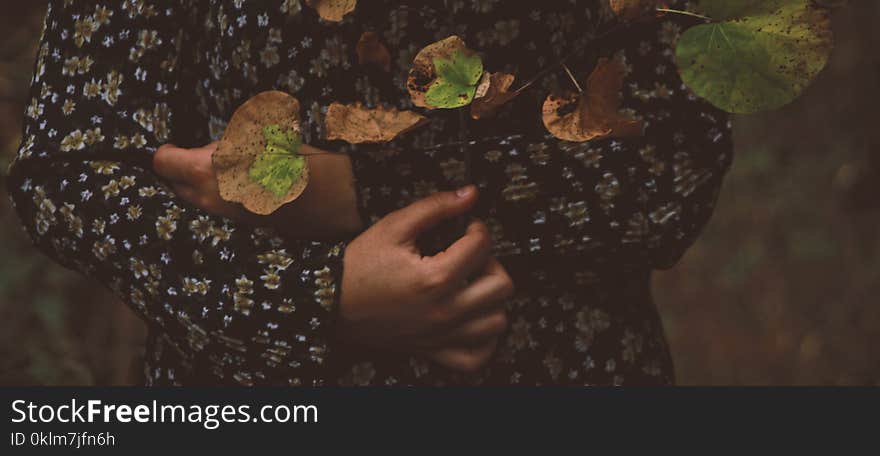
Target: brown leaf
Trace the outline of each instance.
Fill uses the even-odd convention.
[[[429,88],[436,81],[438,76],[434,64],[435,59],[449,59],[457,50],[470,55],[474,52],[467,48],[465,43],[459,36],[453,35],[423,48],[415,57],[407,79],[407,89],[415,106],[431,109],[436,109],[427,103],[425,98]]]
[[[341,22],[344,16],[354,10],[357,4],[357,0],[305,0],[306,5],[315,9],[320,17],[325,20],[333,22]]]
[[[492,115],[500,107],[517,96],[518,92],[510,92],[508,91],[515,78],[513,75],[505,73],[494,73],[484,72],[480,83],[477,88],[474,100],[471,105],[471,117],[476,120]]]
[[[369,109],[360,104],[346,105],[334,102],[329,106],[324,120],[325,134],[327,140],[342,140],[352,144],[367,143],[378,143],[391,141],[399,135],[419,127],[427,123],[428,119],[412,111],[402,111],[392,108]]]
[[[368,64],[376,64],[381,66],[386,72],[391,70],[391,57],[387,48],[380,42],[377,34],[368,30],[362,34],[356,46],[356,51],[358,56],[359,64],[365,65]]]
[[[226,128],[223,136],[212,156],[212,160],[221,196],[226,201],[240,203],[248,210],[254,213],[264,215],[272,213],[281,206],[296,199],[305,189],[309,179],[307,161],[300,180],[292,186],[289,192],[282,197],[278,197],[250,178],[249,169],[259,155],[265,152],[267,142],[263,134],[263,127],[269,125],[277,125],[300,132],[299,114],[300,104],[297,99],[286,93],[278,91],[266,91],[258,94],[248,100],[235,111]]]
[[[584,142],[596,139],[635,136],[642,134],[644,124],[639,120],[628,117],[619,112],[619,96],[626,70],[622,61],[618,59],[610,60],[604,58],[599,60],[598,64],[588,79],[583,93],[570,93],[559,97],[551,95],[545,100],[542,111],[544,124],[548,131],[556,137],[565,141]]]
[[[666,1],[662,0],[609,0],[609,4],[612,11],[623,20],[632,21],[660,14],[656,9],[668,7]]]

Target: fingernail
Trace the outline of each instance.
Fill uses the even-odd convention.
[[[462,198],[466,197],[471,194],[473,190],[473,186],[472,185],[468,185],[466,186],[458,189],[455,193],[458,198]]]

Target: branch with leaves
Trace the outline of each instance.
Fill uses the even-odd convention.
[[[676,47],[676,63],[684,83],[699,97],[730,113],[752,113],[780,108],[798,98],[826,65],[833,46],[829,4],[810,0],[702,0],[697,11],[684,11],[667,8],[662,0],[606,0],[619,20],[600,37],[673,14],[692,17],[700,23],[684,31]],[[542,109],[543,124],[552,135],[564,141],[579,142],[641,135],[643,123],[620,112],[620,93],[626,73],[621,60],[601,58],[583,82],[570,72],[565,61],[577,52],[571,52],[554,66],[546,69],[515,90],[511,90],[516,75],[487,71],[479,54],[468,48],[462,39],[454,35],[424,47],[415,57],[405,85],[415,107],[428,111],[440,109],[469,109],[470,117],[477,121],[490,115],[549,73],[565,70],[575,89],[566,94],[548,94]],[[300,153],[299,102],[289,94],[270,92],[256,95],[235,112],[213,159],[223,199],[241,203],[249,210],[262,214],[269,213],[300,195],[308,182],[308,165]],[[428,123],[428,118],[416,112],[382,107],[371,109],[358,104],[333,103],[327,108],[324,123],[326,139],[352,143],[384,143]],[[359,63],[390,69],[390,53],[375,33],[365,32],[356,45]],[[337,22],[356,8],[357,0],[306,0],[324,21]],[[466,165],[471,162],[468,149],[463,151]]]

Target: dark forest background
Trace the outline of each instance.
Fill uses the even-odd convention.
[[[681,384],[765,384],[880,385],[880,243],[880,5],[877,0],[854,0],[834,15],[838,43],[830,66],[802,99],[779,112],[736,118],[737,155],[716,212],[706,231],[677,267],[655,274],[654,291],[673,349],[678,377]],[[98,285],[51,263],[32,248],[3,194],[0,198],[0,385],[131,384],[138,382],[144,328],[135,315]],[[0,51],[0,170],[4,171],[18,148],[22,115],[46,2],[2,0]]]

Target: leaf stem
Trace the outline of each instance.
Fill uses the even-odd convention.
[[[710,17],[687,11],[665,8],[657,8],[656,11],[661,12],[676,14],[688,16],[702,19],[708,21],[712,21],[714,20]]]
[[[464,109],[458,109],[459,139],[461,143],[459,146],[459,152],[463,155],[465,176],[464,177],[466,183],[475,185],[473,169],[473,148],[466,145],[466,143],[469,133],[467,129],[468,125],[468,120]],[[458,227],[459,233],[463,233],[467,230],[467,226],[471,218],[468,214],[464,214],[458,218]]]
[[[463,110],[459,110],[459,118],[458,120],[459,124],[460,138],[459,136],[460,144],[459,149],[461,154],[463,155],[465,171],[465,181],[469,184],[473,184],[473,172],[472,168],[473,164],[472,153],[472,148],[465,145],[467,136],[467,119]]]
[[[618,22],[612,27],[595,35],[587,42],[575,46],[554,64],[548,66],[541,70],[519,88],[514,91],[518,95],[539,80],[549,74],[557,70],[579,52],[589,49],[591,45],[606,38],[611,35],[620,31],[626,30],[632,24],[625,22]]]
[[[570,70],[568,66],[564,63],[563,62],[562,66],[566,73],[573,83],[577,89],[579,93],[583,93],[583,90],[575,77]]]
[[[302,156],[310,156],[317,155],[334,154],[338,152],[324,151],[319,152],[303,153],[296,152],[298,153],[290,153],[268,152],[264,152],[255,155],[266,155],[287,156],[297,157]]]

